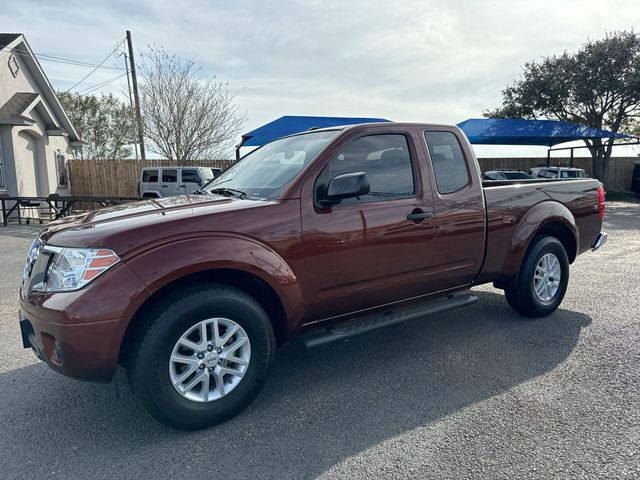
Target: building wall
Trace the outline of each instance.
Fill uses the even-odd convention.
[[[32,111],[24,113],[36,121],[35,125],[27,127],[15,126],[0,126],[1,133],[0,144],[5,180],[6,191],[9,195],[26,196],[46,196],[52,193],[63,195],[69,195],[69,187],[59,187],[56,160],[57,152],[69,159],[73,157],[67,136],[49,136],[46,132],[47,125],[38,111],[43,106],[36,106]],[[12,52],[1,50],[0,55],[0,106],[18,92],[29,92],[42,93],[33,77],[29,72],[21,55],[14,55],[20,67],[15,79],[7,65]]]
[[[19,196],[38,196],[36,177],[36,166],[40,156],[38,151],[41,140],[25,131],[13,135],[15,169],[16,169],[17,190]]]
[[[15,176],[15,172],[13,154],[12,127],[8,125],[0,125],[0,160],[2,163],[3,185],[0,189],[0,192],[7,193],[10,195],[15,195],[17,191]]]
[[[28,72],[21,55],[14,55],[18,62],[20,68],[15,79],[12,75],[8,63],[12,53],[11,51],[3,50],[0,53],[0,105],[2,105],[17,92],[36,92],[34,80]]]
[[[17,192],[17,196],[47,196],[52,193],[63,195],[69,195],[69,187],[59,186],[56,159],[57,155],[61,153],[66,159],[71,158],[71,150],[67,137],[47,135],[40,117],[35,110],[28,115],[36,120],[36,124],[29,127],[13,127],[12,132],[13,153]]]
[[[15,143],[20,142],[16,137],[32,136],[36,138],[36,158],[32,160],[27,157],[23,157],[23,163],[16,162],[16,168],[19,178],[23,179],[23,185],[33,184],[38,196],[46,196],[52,193],[56,193],[60,195],[69,195],[69,186],[63,187],[59,186],[56,157],[59,153],[67,159],[72,158],[72,151],[67,137],[61,136],[51,136],[46,134],[46,126],[36,108],[28,114],[37,123],[30,127],[14,127],[13,132]],[[29,164],[36,165],[33,174],[29,170]],[[21,169],[24,163],[24,170]]]

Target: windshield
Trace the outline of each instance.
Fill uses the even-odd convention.
[[[214,175],[211,169],[209,168],[201,168],[200,170],[206,184],[206,182],[208,182],[214,178]]]
[[[213,190],[222,189],[234,190],[246,194],[247,198],[268,199],[273,199],[284,189],[305,166],[309,164],[324,147],[338,134],[338,130],[311,133],[284,138],[270,143],[252,152],[235,164],[206,186],[205,191],[209,193]]]

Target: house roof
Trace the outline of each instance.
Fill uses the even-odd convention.
[[[0,106],[0,120],[10,120],[10,119],[22,116],[25,112],[34,102],[40,95],[36,93],[18,92],[13,95],[4,105]]]
[[[3,48],[11,43],[19,37],[22,35],[18,33],[0,33],[0,48]]]
[[[47,129],[61,129],[68,135],[71,142],[77,142],[80,140],[77,132],[71,123],[56,95],[53,87],[46,76],[36,57],[23,34],[17,33],[0,33],[0,48],[15,51],[21,56],[21,60],[29,71],[37,86],[40,94],[40,98],[35,100],[37,107],[45,112],[46,116],[51,120],[51,124],[47,125]],[[17,106],[11,105],[6,108],[18,108],[20,100],[25,98],[19,97],[15,99]],[[15,100],[12,97],[5,105]],[[21,96],[24,93],[18,92]]]

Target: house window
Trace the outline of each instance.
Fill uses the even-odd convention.
[[[58,186],[65,188],[69,186],[69,178],[68,169],[65,157],[58,152],[56,155],[56,165],[58,176]]]

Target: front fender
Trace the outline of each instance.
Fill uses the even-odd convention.
[[[549,200],[538,203],[534,206],[522,217],[516,228],[510,244],[509,251],[502,269],[503,276],[514,276],[518,271],[531,242],[535,236],[544,226],[553,222],[561,222],[572,234],[577,246],[579,246],[579,233],[574,216],[568,208],[560,202]]]
[[[146,250],[140,251],[125,260],[128,266],[152,294],[167,285],[179,279],[195,273],[219,269],[229,269],[246,272],[255,275],[271,286],[280,299],[285,311],[289,328],[296,327],[290,323],[302,318],[305,304],[300,281],[292,269],[278,253],[268,246],[252,239],[233,234],[217,234],[213,236],[205,235],[173,240],[153,246]]]

